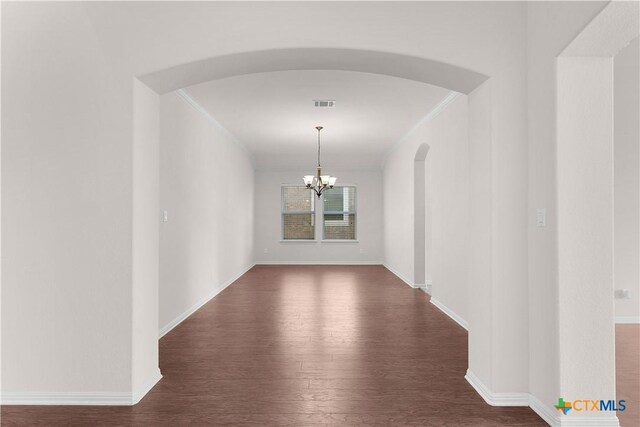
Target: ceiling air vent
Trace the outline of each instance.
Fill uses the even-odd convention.
[[[314,100],[314,103],[315,107],[326,107],[331,108],[335,106],[335,100]]]

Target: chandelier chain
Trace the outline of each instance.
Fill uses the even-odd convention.
[[[317,126],[316,128],[318,132],[318,166],[320,166],[320,131],[324,128],[321,126]]]
[[[323,128],[322,126],[316,126],[316,130],[318,131],[318,159],[316,171],[316,175],[307,175],[303,177],[306,188],[314,191],[319,199],[326,189],[333,189],[336,179],[338,178],[322,174],[320,158],[321,154],[320,137],[320,133]]]

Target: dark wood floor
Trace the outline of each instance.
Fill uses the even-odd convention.
[[[71,407],[15,406],[2,408],[2,425],[135,425],[144,426],[211,425],[302,426],[306,425],[455,426],[527,426],[546,425],[531,409],[519,407],[490,407],[463,378],[467,365],[467,333],[427,301],[428,297],[420,291],[411,289],[384,268],[377,266],[257,266],[160,340],[160,364],[164,378],[138,405],[131,407]]]
[[[616,377],[617,399],[621,399],[626,400],[627,409],[623,412],[618,413],[619,422],[622,427],[635,427],[640,426],[640,325],[634,324],[618,324],[616,327]]]

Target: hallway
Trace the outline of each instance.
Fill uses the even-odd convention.
[[[427,294],[409,287],[382,266],[262,266],[255,267],[160,340],[160,363],[163,379],[139,404],[131,407],[2,406],[2,425],[297,425],[339,425],[524,426],[546,425],[531,409],[522,407],[490,407],[464,379],[467,362],[467,333],[430,303]]]

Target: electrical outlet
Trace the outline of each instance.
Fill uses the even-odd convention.
[[[167,222],[168,220],[168,212],[169,211],[165,210],[163,212],[162,222]]]
[[[263,252],[266,253],[268,253],[268,248],[264,248]]]
[[[631,298],[630,291],[629,289],[618,289],[615,291],[615,295],[616,299],[629,299]]]

